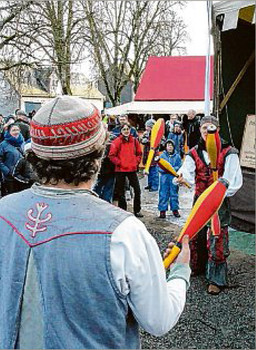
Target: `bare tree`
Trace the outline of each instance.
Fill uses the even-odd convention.
[[[18,22],[12,21],[9,25],[9,31],[15,32],[16,40],[10,43],[11,47],[20,55],[26,56],[28,62],[40,67],[45,66],[49,66],[53,67],[60,82],[63,94],[72,94],[70,85],[71,77],[71,66],[79,61],[82,55],[84,46],[84,36],[81,35],[81,23],[83,20],[83,14],[79,9],[79,2],[70,0],[47,0],[41,1],[33,1],[27,10],[23,12]]]
[[[85,30],[90,51],[98,70],[99,74],[105,85],[108,97],[113,106],[120,103],[121,92],[128,81],[133,81],[134,87],[134,93],[137,90],[140,78],[149,55],[162,55],[171,54],[176,50],[184,50],[183,46],[186,39],[186,33],[184,24],[177,16],[175,9],[185,2],[167,0],[163,1],[125,0],[107,2],[103,1],[87,0],[81,0],[86,15]]]
[[[24,66],[28,66],[32,63],[27,60],[27,56],[24,51],[21,55],[18,50],[15,50],[16,43],[26,34],[21,32],[17,29],[19,25],[20,19],[24,12],[28,10],[32,3],[32,1],[19,1],[18,3],[15,1],[1,1],[0,4],[0,70],[4,71],[24,65]]]

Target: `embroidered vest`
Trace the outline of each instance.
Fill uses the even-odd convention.
[[[62,191],[34,185],[31,189],[5,197],[0,202],[0,308],[1,312],[0,323],[0,348],[92,349],[139,349],[138,326],[129,309],[127,299],[116,286],[111,270],[110,253],[111,234],[120,223],[130,214],[88,193]]]
[[[197,150],[199,149],[196,145],[188,154],[194,159],[196,167],[195,192],[195,197],[194,202],[199,197],[201,193],[212,184],[213,179],[212,174],[210,167],[206,164],[201,150]],[[226,197],[223,202],[218,212],[220,220],[221,226],[224,227],[230,225],[231,221],[231,213],[229,201],[227,197]],[[221,150],[217,165],[219,177],[223,176],[224,171],[225,159],[227,155],[233,153],[237,153],[237,150],[229,146]]]
[[[213,180],[212,176],[212,172],[209,166],[206,164],[201,150],[200,149],[199,151],[197,146],[193,148],[192,149],[189,154],[194,159],[196,167],[195,190],[195,195],[198,197],[207,188],[212,184]],[[228,147],[221,150],[218,161],[217,167],[218,169],[218,174],[220,178],[222,176],[224,172],[224,168],[225,158],[227,154],[231,149],[230,145]]]

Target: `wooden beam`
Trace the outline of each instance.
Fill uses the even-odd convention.
[[[254,50],[246,62],[244,66],[231,86],[224,98],[220,104],[219,112],[221,113],[222,109],[224,108],[232,94],[246,72],[248,68],[253,61],[255,57],[255,52]]]

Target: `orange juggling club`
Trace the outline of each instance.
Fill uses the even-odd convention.
[[[147,174],[149,173],[149,169],[151,165],[155,152],[160,143],[162,138],[164,134],[165,128],[165,123],[163,118],[159,118],[152,128],[151,132],[150,145],[150,149],[145,167],[145,171],[144,169],[145,174]]]
[[[170,163],[163,159],[159,157],[155,157],[155,161],[157,161],[159,167],[165,171],[166,172],[176,177],[180,177],[179,176],[175,170]],[[187,183],[185,183],[185,187],[186,185],[189,189],[190,188],[192,187]]]
[[[181,243],[182,239],[186,234],[191,239],[204,227],[211,218],[218,210],[224,200],[225,194],[229,185],[227,181],[223,178],[221,178],[216,181],[203,192],[199,197],[195,203],[185,224],[178,238],[176,243],[172,249],[170,253],[164,260],[164,265],[166,270],[175,259],[179,253],[181,249]]]
[[[207,129],[206,148],[209,158],[210,162],[210,166],[212,170],[213,177],[213,181],[216,181],[218,178],[218,168],[217,170],[218,160],[221,148],[221,142],[219,134],[215,125],[210,125]],[[211,220],[211,227],[212,233],[216,236],[220,234],[221,230],[220,222],[219,220],[218,213],[216,213]]]

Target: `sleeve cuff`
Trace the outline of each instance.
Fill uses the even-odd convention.
[[[190,285],[190,280],[191,270],[189,265],[188,264],[176,263],[171,267],[169,275],[167,279],[168,283],[170,280],[177,279],[183,279],[186,283],[187,287],[187,291]]]

